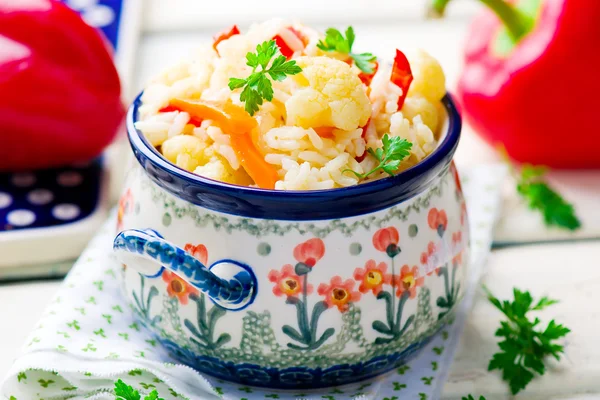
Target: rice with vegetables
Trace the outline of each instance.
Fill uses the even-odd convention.
[[[164,157],[181,168],[208,178],[240,185],[283,190],[310,190],[340,188],[392,175],[418,163],[435,149],[442,111],[441,100],[445,93],[445,78],[439,63],[424,51],[408,57],[398,50],[392,66],[379,61],[370,53],[358,53],[353,50],[354,32],[350,27],[344,33],[330,28],[324,35],[303,25],[274,20],[252,26],[247,32],[241,34],[235,26],[215,38],[214,44],[203,47],[189,58],[158,76],[145,89],[136,126]]]

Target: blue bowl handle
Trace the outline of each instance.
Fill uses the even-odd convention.
[[[245,308],[254,301],[257,291],[257,280],[251,268],[234,260],[222,260],[215,263],[208,268],[192,255],[175,245],[162,238],[154,230],[148,229],[146,230],[126,230],[117,235],[113,244],[113,248],[118,259],[124,264],[135,269],[141,274],[147,277],[157,277],[166,269],[178,275],[188,283],[208,295],[214,303],[228,310],[237,310]]]

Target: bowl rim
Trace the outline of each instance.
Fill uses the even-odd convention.
[[[462,120],[452,96],[448,92],[441,101],[447,113],[447,132],[433,152],[420,162],[393,176],[353,186],[333,189],[305,190],[291,190],[262,189],[247,186],[241,186],[211,179],[189,172],[166,160],[135,126],[143,92],[138,94],[127,111],[126,126],[128,139],[138,161],[155,183],[180,198],[213,210],[246,217],[268,218],[268,219],[292,219],[292,220],[335,219],[341,217],[360,215],[388,207],[390,204],[397,204],[419,193],[429,185],[435,176],[447,169],[456,150],[461,135]],[[356,210],[327,211],[333,204],[328,203],[339,199],[362,198],[394,190],[397,200],[390,203],[389,199],[379,205],[365,205]],[[250,205],[257,205],[260,209],[257,212],[240,212],[239,207],[229,207],[225,204],[221,208],[214,201],[203,201],[199,194],[204,192],[217,193],[222,196],[231,196],[233,199],[250,200]],[[306,210],[308,215],[302,215],[303,211],[286,213],[284,209],[279,212],[269,212],[268,209],[262,209],[264,204],[251,204],[251,203],[266,201],[268,204],[311,204],[310,210]],[[197,193],[185,195],[186,189],[194,188]],[[325,212],[313,212],[321,206]]]

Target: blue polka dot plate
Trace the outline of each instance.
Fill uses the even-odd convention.
[[[88,163],[65,167],[45,170],[0,174],[0,251],[3,255],[0,259],[0,268],[19,267],[41,263],[53,263],[76,258],[106,216],[107,202],[104,167],[102,160],[98,159]]]

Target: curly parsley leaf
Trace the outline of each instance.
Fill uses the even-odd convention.
[[[467,397],[463,396],[461,400],[476,400],[476,398],[470,394]],[[483,396],[480,396],[478,400],[485,400],[487,399]]]
[[[131,386],[126,384],[120,379],[115,382],[115,386],[114,391],[116,400],[141,400],[141,394]],[[156,390],[154,390],[146,396],[145,395],[144,400],[165,400],[161,398]]]
[[[355,40],[355,34],[352,26],[350,26],[346,29],[345,36],[338,30],[334,28],[330,28],[326,30],[326,35],[324,40],[320,40],[317,46],[321,50],[329,52],[336,52],[350,56],[354,61],[358,68],[365,73],[370,74],[374,72],[374,62],[377,58],[371,53],[362,53],[358,54],[351,51]]]
[[[299,74],[302,70],[293,59],[289,61],[281,53],[277,56],[279,49],[274,40],[270,40],[257,45],[256,49],[256,53],[250,52],[246,54],[247,65],[253,68],[251,75],[246,78],[230,78],[228,86],[232,90],[243,88],[240,96],[240,100],[245,103],[245,109],[250,115],[254,115],[259,109],[259,106],[263,104],[264,100],[271,101],[274,94],[270,78],[276,81],[282,81],[289,75]]]
[[[541,212],[544,218],[545,224],[549,226],[555,226],[573,231],[578,229],[582,224],[575,213],[573,205],[569,203],[557,192],[550,187],[543,179],[546,169],[529,165],[525,165],[521,170],[517,185],[517,191],[527,202],[530,208]]]
[[[397,136],[390,136],[386,133],[382,139],[383,147],[375,149],[370,148],[366,151],[380,163],[377,166],[367,173],[361,174],[349,169],[345,170],[354,174],[360,179],[363,179],[376,172],[382,170],[391,176],[394,176],[399,167],[402,160],[410,155],[410,151],[412,148],[412,143],[405,139]]]
[[[567,328],[551,320],[545,328],[539,328],[540,320],[537,318],[530,320],[527,314],[532,311],[539,311],[558,302],[545,297],[535,302],[530,293],[521,291],[515,288],[513,291],[514,301],[500,301],[484,288],[491,303],[506,316],[507,320],[501,322],[494,336],[504,338],[498,344],[500,351],[494,354],[488,366],[489,371],[497,369],[501,371],[503,380],[508,381],[512,394],[516,394],[525,388],[534,377],[535,373],[543,375],[546,368],[544,362],[546,356],[552,356],[559,360],[564,347],[552,342],[563,337],[571,331]]]

